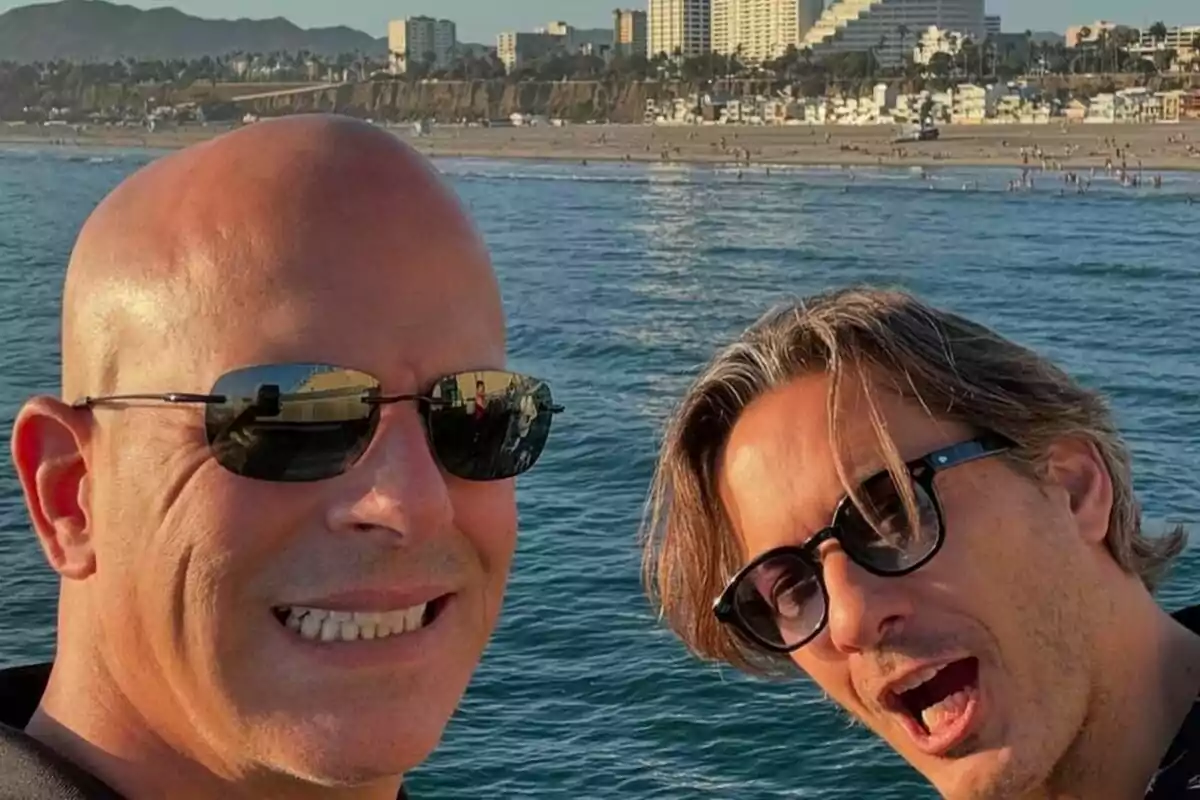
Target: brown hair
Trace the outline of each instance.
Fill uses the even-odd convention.
[[[668,423],[650,495],[644,529],[644,581],[666,621],[695,655],[761,674],[793,673],[789,659],[757,650],[714,619],[710,604],[742,563],[743,553],[722,509],[717,490],[717,465],[727,438],[743,410],[758,397],[804,374],[823,373],[830,375],[830,434],[836,441],[839,386],[847,379],[860,384],[867,399],[870,419],[893,476],[905,469],[875,404],[872,384],[882,378],[887,388],[919,402],[942,417],[1003,436],[1016,444],[1012,457],[1019,466],[1038,472],[1050,444],[1064,437],[1081,438],[1095,445],[1112,478],[1113,503],[1106,543],[1116,562],[1152,591],[1187,541],[1182,526],[1157,539],[1141,532],[1141,512],[1133,490],[1129,454],[1105,400],[1041,356],[968,319],[930,307],[906,292],[871,288],[851,288],[812,297],[770,312],[733,344],[720,351],[692,385]],[[838,473],[855,503],[860,501],[839,464]],[[911,489],[904,502],[912,510]]]

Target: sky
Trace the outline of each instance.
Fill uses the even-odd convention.
[[[390,19],[422,14],[455,20],[461,41],[494,44],[496,34],[503,30],[528,30],[552,20],[564,20],[577,27],[609,27],[612,23],[612,10],[616,7],[644,8],[647,0],[345,0],[336,3],[325,0],[115,0],[122,3],[147,8],[174,6],[193,15],[210,18],[264,18],[282,16],[305,28],[344,24],[380,37],[386,36],[386,23]],[[1195,0],[987,0],[988,13],[1002,15],[1004,31],[1047,30],[1063,33],[1068,25],[1106,19],[1145,27],[1159,20],[1172,24],[1200,24],[1200,4]],[[18,6],[30,4],[31,0],[0,0],[0,12]]]

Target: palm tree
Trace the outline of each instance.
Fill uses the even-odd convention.
[[[1082,72],[1088,72],[1090,47],[1084,46],[1090,42],[1093,33],[1090,27],[1084,26],[1079,29],[1073,46],[1079,51],[1079,57],[1083,65]]]
[[[961,46],[959,35],[955,33],[950,33],[945,37],[952,54],[950,57],[952,70],[957,72],[957,56]]]
[[[1169,72],[1178,55],[1174,49],[1166,48],[1156,52],[1154,57],[1155,67],[1161,72]]]
[[[1139,42],[1140,38],[1140,34],[1136,31],[1127,27],[1119,27],[1115,32],[1113,46],[1114,71],[1120,71],[1123,58],[1129,56],[1128,49]]]

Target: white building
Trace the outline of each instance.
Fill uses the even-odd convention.
[[[1113,93],[1101,93],[1091,98],[1085,119],[1086,123],[1110,124],[1116,121],[1116,99]]]
[[[426,63],[433,68],[446,68],[455,56],[457,45],[456,24],[452,21],[420,16],[389,22],[388,33],[391,71],[402,75],[414,63]]]
[[[900,66],[921,32],[933,26],[946,30],[961,32],[976,42],[984,41],[987,30],[984,0],[835,0],[803,39],[802,46],[810,47],[817,58],[833,53],[873,51],[882,67]]]
[[[677,52],[685,58],[701,55],[711,51],[711,29],[710,0],[649,0],[648,19],[648,29],[649,44],[647,54],[650,58],[660,54],[674,56]]]
[[[726,55],[737,55],[745,63],[755,64],[781,56],[791,47],[799,48],[803,36],[816,22],[823,11],[823,0],[712,0],[711,13],[712,51]]]
[[[981,124],[997,115],[998,102],[1008,94],[1004,85],[981,86],[970,84],[961,84],[955,90],[952,96],[951,121],[955,124]]]
[[[1179,26],[1167,28],[1165,39],[1157,40],[1148,29],[1141,30],[1140,42],[1128,49],[1132,53],[1153,60],[1157,52],[1172,50],[1176,53],[1175,69],[1188,65],[1200,58],[1200,51],[1193,45],[1200,37],[1200,26]]]

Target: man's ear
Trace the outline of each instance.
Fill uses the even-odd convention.
[[[94,573],[96,566],[90,519],[87,464],[84,455],[84,447],[88,439],[90,416],[86,410],[75,409],[55,398],[41,395],[26,402],[15,420],[11,442],[11,453],[34,529],[51,567],[65,579],[82,580]]]
[[[1050,446],[1045,469],[1047,478],[1063,490],[1070,504],[1070,513],[1074,517],[1079,534],[1087,541],[1094,544],[1102,543],[1108,532],[1113,504],[1113,486],[1111,474],[1096,445],[1088,439],[1077,437],[1064,437]]]

